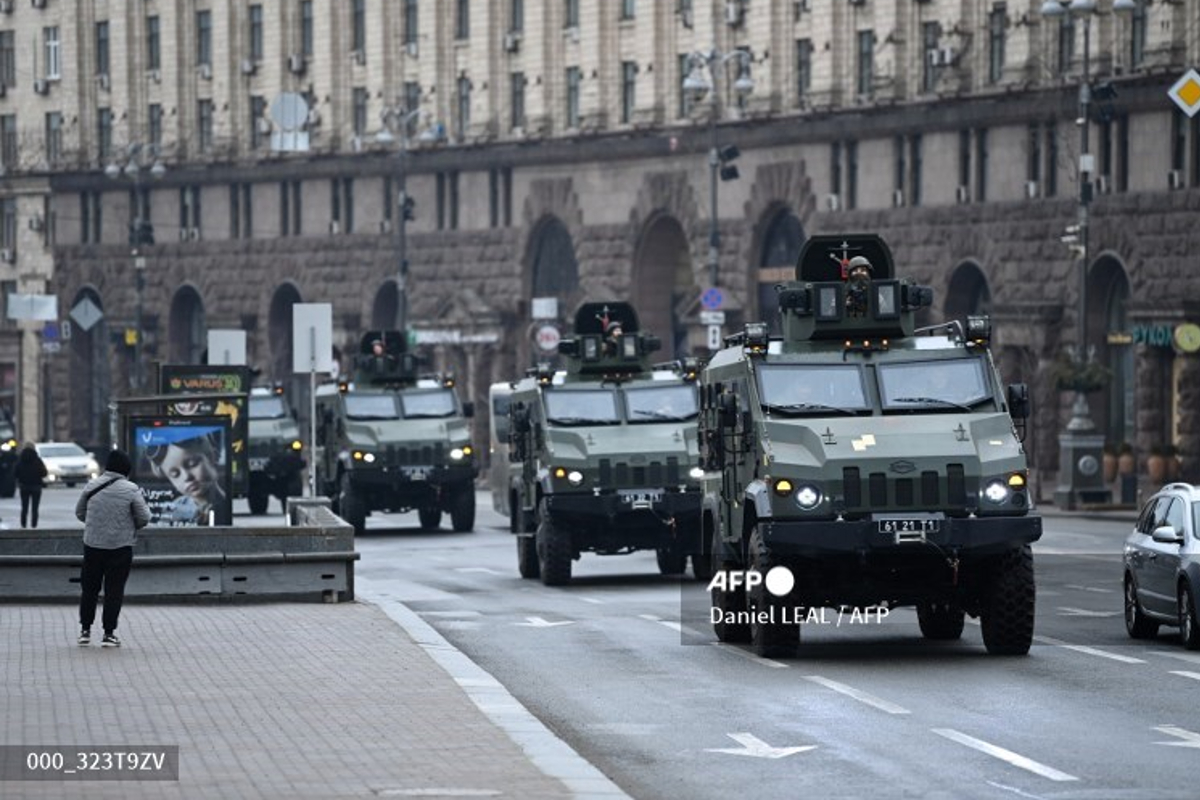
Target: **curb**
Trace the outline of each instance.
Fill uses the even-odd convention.
[[[356,576],[356,591],[359,601],[374,604],[402,628],[467,695],[491,722],[503,730],[544,774],[560,781],[580,800],[631,800],[627,794],[542,723],[493,676],[474,662],[404,604],[387,596],[384,584]]]

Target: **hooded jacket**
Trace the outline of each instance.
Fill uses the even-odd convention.
[[[88,483],[77,502],[75,516],[85,524],[83,541],[86,546],[102,549],[113,549],[134,545],[137,531],[148,524],[151,517],[149,509],[139,488],[119,473],[109,470]],[[109,484],[89,498],[87,493],[102,484]]]

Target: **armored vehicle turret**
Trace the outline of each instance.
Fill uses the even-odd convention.
[[[314,457],[318,490],[332,498],[335,510],[361,533],[372,510],[402,512],[417,509],[422,529],[437,529],[443,512],[449,512],[454,531],[472,531],[475,517],[475,479],[479,471],[468,420],[473,414],[473,404],[459,401],[452,376],[418,374],[419,358],[407,348],[407,338],[398,331],[372,331],[363,335],[354,363],[354,381],[325,384],[317,389],[316,447]]]
[[[770,337],[764,324],[750,324],[711,359],[700,379],[702,462],[707,471],[702,528],[713,543],[712,622],[721,641],[750,641],[763,656],[793,652],[809,609],[916,607],[923,636],[932,639],[959,639],[966,614],[980,618],[984,644],[991,653],[1017,654],[1029,651],[1034,624],[1034,573],[1030,544],[1041,536],[1041,520],[1033,512],[1022,436],[1029,399],[1024,385],[1003,387],[989,352],[990,325],[982,316],[917,331],[915,312],[932,304],[932,290],[896,276],[891,252],[879,236],[809,238],[799,256],[795,280],[778,287],[782,337]],[[792,579],[759,580],[778,566]]]
[[[654,368],[648,355],[660,346],[657,338],[641,331],[633,307],[624,302],[584,303],[576,314],[573,337],[560,341],[559,350],[567,362],[563,371],[539,367],[517,384],[510,395],[510,459],[520,467],[512,471],[510,503],[512,531],[517,535],[518,569],[523,578],[539,577],[547,585],[565,584],[571,578],[572,562],[586,552],[608,555],[655,549],[662,574],[683,573],[690,555],[703,577],[711,561],[702,551],[699,529],[700,488],[696,428],[696,364],[679,362]]]

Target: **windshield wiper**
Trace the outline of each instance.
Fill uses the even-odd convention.
[[[640,409],[633,409],[634,415],[640,415],[649,417],[655,420],[674,421],[684,420],[687,417],[676,414],[654,410]]]
[[[943,398],[922,396],[918,397],[901,397],[892,399],[892,403],[918,403],[924,405],[936,405],[946,407],[952,407],[964,411],[970,411],[972,406],[963,404],[953,401],[947,400]],[[976,404],[981,401],[975,401]]]
[[[566,425],[574,425],[591,424],[602,425],[615,424],[618,420],[608,419],[598,419],[578,417],[549,417],[548,421],[552,423]]]
[[[848,415],[856,415],[857,411],[853,409],[849,409],[817,403],[799,402],[795,403],[763,403],[769,408],[787,411],[824,411],[837,412]]]

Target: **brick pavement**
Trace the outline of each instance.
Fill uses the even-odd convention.
[[[538,754],[505,733],[407,631],[372,604],[126,605],[119,632],[125,647],[101,649],[95,628],[92,647],[76,646],[76,607],[69,605],[0,605],[0,675],[3,679],[0,745],[179,745],[179,783],[87,781],[0,782],[0,798],[264,798],[443,797],[563,798],[582,795],[534,766]]]

